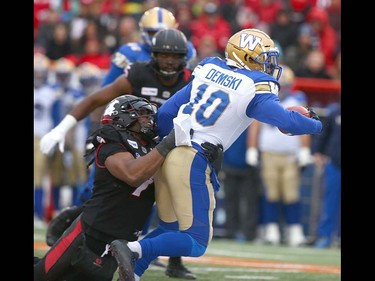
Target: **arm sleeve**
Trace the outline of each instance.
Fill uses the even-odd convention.
[[[119,67],[112,63],[111,62],[111,66],[108,72],[104,78],[102,83],[101,87],[103,87],[111,83],[116,80],[116,78],[123,74],[124,73],[124,69]]]
[[[130,60],[129,59],[126,55],[128,51],[128,47],[125,43],[125,45],[121,46],[112,56],[110,69],[104,78],[101,87],[103,87],[111,83],[116,80],[119,76],[123,74],[126,67],[126,66],[130,64]]]
[[[246,112],[248,116],[262,122],[275,126],[288,132],[294,135],[311,134],[317,134],[321,132],[322,128],[322,123],[319,121],[302,115],[296,112],[292,111],[286,109],[280,104],[279,99],[276,95],[272,94],[256,94],[252,101],[250,103],[248,107]]]

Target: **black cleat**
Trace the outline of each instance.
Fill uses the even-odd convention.
[[[151,265],[162,268],[167,268],[167,266],[162,262],[161,262],[159,258],[157,258],[153,260],[150,264]]]
[[[172,278],[177,278],[181,279],[194,280],[196,279],[196,275],[186,268],[182,263],[181,257],[170,257],[169,260],[167,268],[165,272],[166,275]]]
[[[111,242],[111,248],[112,256],[114,256],[118,264],[119,272],[119,281],[135,281],[134,274],[134,264],[135,262],[138,258],[138,254],[134,252],[131,251],[127,245],[128,242],[125,240],[115,240]]]

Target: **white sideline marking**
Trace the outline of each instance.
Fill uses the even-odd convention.
[[[233,276],[227,275],[223,278],[227,279],[231,279],[246,280],[277,280],[280,279],[275,277],[269,276]]]
[[[200,267],[196,267],[191,264],[189,264],[189,269],[191,269],[196,273],[200,273],[207,274],[210,272],[218,272],[249,273],[300,273],[300,271],[292,269],[281,270],[277,269],[271,269],[243,268],[232,268],[228,267],[224,268],[214,267],[208,267],[204,266]],[[148,269],[155,270],[159,270],[164,271],[165,269],[163,268],[151,265]]]
[[[194,267],[189,264],[189,268],[193,268],[195,273],[196,272],[206,273],[213,272],[226,272],[253,273],[301,273],[297,270],[291,269],[284,270],[274,269],[266,269],[246,268],[233,268],[225,267],[227,268],[209,267]]]
[[[295,260],[295,256],[297,255],[310,256],[316,256],[320,257],[322,254],[322,252],[315,249],[311,250],[313,251],[307,251],[310,249],[304,249],[304,251],[300,253],[296,252],[290,253],[290,257],[289,255],[285,253],[281,254],[263,253],[250,252],[240,252],[228,250],[226,250],[208,249],[206,253],[210,255],[219,256],[239,257],[246,258],[258,259],[281,260],[279,261]],[[324,255],[329,256],[333,256],[337,255],[337,253],[331,252],[326,252],[328,253],[324,253]]]

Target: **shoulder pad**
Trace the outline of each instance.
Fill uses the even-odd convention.
[[[130,62],[127,57],[123,54],[119,52],[116,52],[112,57],[112,63],[116,65],[117,67],[121,68],[125,68]]]
[[[118,142],[122,143],[123,138],[121,134],[113,125],[107,124],[97,130],[93,138],[92,144],[96,147],[98,147],[100,143]]]

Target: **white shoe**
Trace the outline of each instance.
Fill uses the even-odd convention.
[[[277,223],[270,223],[266,225],[264,231],[264,239],[265,243],[271,244],[274,245],[279,245],[280,243],[280,232],[279,227]]]
[[[303,245],[305,242],[306,244],[306,238],[304,235],[302,225],[298,224],[293,224],[288,226],[287,241],[288,245],[293,247],[297,247]]]

